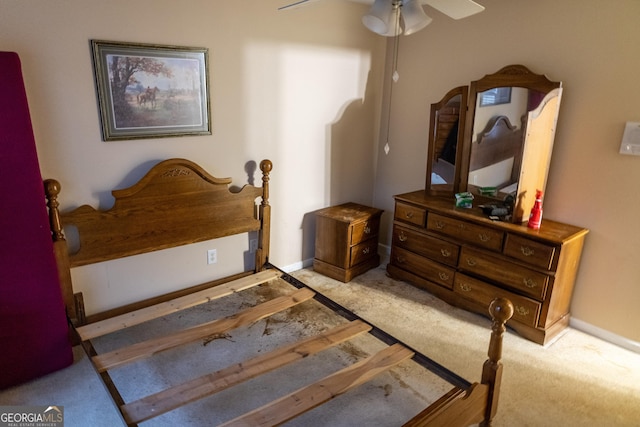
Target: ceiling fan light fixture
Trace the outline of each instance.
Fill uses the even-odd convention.
[[[427,16],[419,0],[405,0],[402,5],[401,11],[404,24],[404,34],[409,35],[421,30],[432,22],[432,17]]]
[[[375,0],[375,1],[368,13],[362,17],[363,24],[370,30],[380,35],[389,35],[388,32],[394,32],[395,20],[395,16],[397,12],[397,7],[394,6],[392,0]]]

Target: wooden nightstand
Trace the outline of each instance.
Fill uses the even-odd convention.
[[[348,283],[352,278],[380,265],[380,258],[378,254],[378,237],[380,221],[382,210],[353,203],[348,203],[323,209],[316,213],[316,232],[314,270],[329,277]]]

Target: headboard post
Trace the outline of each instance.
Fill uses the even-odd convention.
[[[481,383],[489,386],[489,391],[487,408],[484,421],[479,425],[484,426],[490,426],[497,409],[501,380],[503,366],[500,361],[502,356],[503,335],[506,330],[506,323],[512,316],[514,312],[513,304],[508,299],[502,298],[496,298],[489,304],[489,312],[493,321],[492,326],[492,330],[488,352],[488,358],[484,363]]]
[[[261,223],[261,228],[259,234],[259,240],[258,249],[256,252],[256,264],[255,268],[256,272],[264,269],[269,257],[270,225],[271,207],[269,203],[269,175],[273,166],[271,160],[265,159],[260,164],[260,168],[262,172],[262,200],[259,209],[259,215]]]
[[[67,315],[71,320],[80,324],[84,323],[84,313],[81,292],[74,296],[70,270],[67,243],[62,229],[59,208],[58,196],[61,189],[61,185],[57,180],[51,179],[44,180],[44,187],[49,216],[49,223],[52,236],[55,257],[58,270],[58,275]]]
[[[57,180],[51,179],[46,179],[44,183],[45,194],[47,199],[47,204],[49,216],[49,222],[53,241],[65,240],[62,230],[59,211],[59,203],[57,198],[61,188],[60,184]]]

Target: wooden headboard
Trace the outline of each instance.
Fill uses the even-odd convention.
[[[522,128],[517,128],[511,124],[508,117],[504,116],[498,116],[491,118],[483,131],[479,134],[477,139],[471,152],[470,167],[470,171],[477,170],[510,158],[518,159],[521,155],[523,140],[523,135]]]
[[[229,189],[231,178],[220,179],[212,176],[195,163],[184,159],[171,159],[158,163],[138,182],[129,188],[111,191],[116,201],[110,210],[100,211],[86,205],[65,213],[60,213],[58,198],[61,188],[58,182],[51,179],[44,181],[51,229],[65,303],[69,317],[84,324],[84,312],[81,295],[74,295],[70,274],[70,268],[247,232],[258,231],[255,271],[262,270],[268,259],[270,231],[269,174],[272,169],[272,162],[264,159],[259,166],[262,172],[262,188],[246,185],[239,191],[233,194]],[[76,227],[80,249],[70,254],[63,230],[67,227]],[[260,205],[255,204],[258,198],[262,198]]]

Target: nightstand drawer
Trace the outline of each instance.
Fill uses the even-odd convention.
[[[442,263],[455,267],[458,262],[459,246],[434,237],[424,235],[413,230],[398,225],[394,225],[393,232],[393,243],[399,247]]]
[[[356,245],[366,240],[373,238],[377,238],[379,228],[380,220],[380,215],[374,215],[369,220],[358,222],[353,224],[351,230],[350,245]]]
[[[427,229],[439,233],[477,245],[491,250],[498,251],[502,251],[503,236],[502,232],[486,227],[468,222],[455,219],[432,213],[430,213],[427,219]]]
[[[463,248],[461,252],[459,267],[463,270],[503,284],[517,291],[542,301],[544,298],[550,276],[517,265],[506,262],[499,258],[490,256],[482,252],[467,248]]]
[[[438,263],[422,257],[404,249],[394,248],[391,257],[391,262],[395,265],[411,272],[433,282],[450,289],[452,289],[455,270]]]
[[[402,221],[421,227],[425,227],[426,218],[427,214],[425,209],[417,207],[407,204],[400,202],[396,202],[396,205],[394,217],[397,220]]]
[[[479,303],[488,307],[492,300],[497,297],[503,297],[508,299],[514,304],[514,314],[512,319],[533,327],[537,325],[541,304],[530,299],[515,294],[457,272],[455,277],[454,292],[465,298]]]
[[[369,259],[377,255],[378,240],[369,240],[357,245],[352,247],[350,255],[350,261],[348,266],[345,267],[349,268],[352,267]]]
[[[553,259],[556,248],[553,246],[546,245],[523,237],[508,233],[505,245],[504,254],[527,263],[533,266],[543,268],[548,270],[552,268]]]

